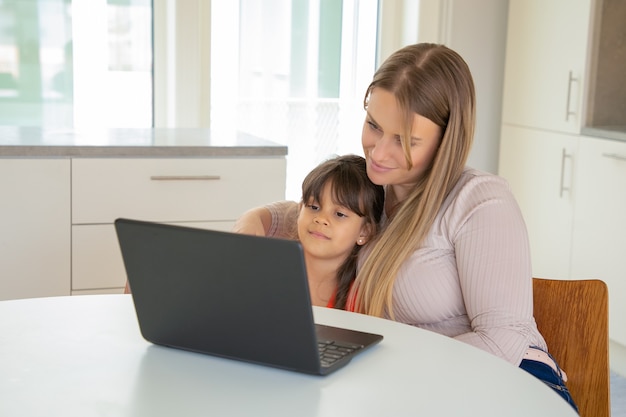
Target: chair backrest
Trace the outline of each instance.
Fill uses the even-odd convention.
[[[568,380],[566,384],[579,409],[580,417],[610,417],[610,375],[608,325],[608,289],[604,282],[596,279],[584,280],[557,280],[538,278],[533,278],[534,308],[534,316],[539,330],[546,340],[548,350],[567,374]]]

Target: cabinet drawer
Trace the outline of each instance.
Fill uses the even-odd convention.
[[[167,222],[186,221],[233,220],[249,208],[270,202],[284,199],[286,163],[284,158],[267,157],[250,159],[238,158],[193,158],[177,159],[173,158],[143,159],[80,159],[72,159],[72,224],[112,223],[118,217]]]
[[[79,294],[75,291],[86,290],[111,289],[124,288],[126,281],[126,275],[114,225],[108,224],[104,225],[78,225],[72,226],[72,293]],[[200,222],[194,223],[178,224],[184,226],[217,230],[230,231],[235,222]]]

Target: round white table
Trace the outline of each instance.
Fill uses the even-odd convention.
[[[296,417],[329,416],[468,416],[493,417],[542,415],[571,417],[576,415],[568,404],[541,382],[525,372],[487,353],[447,337],[391,321],[347,312],[314,307],[316,322],[368,331],[385,335],[381,343],[358,356],[345,367],[326,377],[309,375],[152,345],[140,336],[131,295],[89,295],[5,301],[0,302],[0,416],[50,416],[79,417],[102,416],[283,416]]]

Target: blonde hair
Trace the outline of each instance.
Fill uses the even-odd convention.
[[[369,253],[358,274],[353,293],[356,311],[381,317],[386,315],[393,319],[392,300],[394,282],[401,266],[422,243],[427,235],[446,197],[461,175],[471,148],[475,123],[475,94],[473,80],[468,66],[458,53],[442,45],[421,43],[404,47],[390,56],[377,71],[365,94],[364,105],[366,109],[370,94],[374,88],[379,88],[394,94],[400,108],[404,110],[406,133],[401,139],[409,170],[411,166],[410,141],[412,124],[415,113],[427,118],[442,128],[443,134],[437,151],[430,166],[419,180],[415,188],[401,204],[385,229],[371,245]]]

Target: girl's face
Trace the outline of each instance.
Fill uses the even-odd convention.
[[[369,177],[375,184],[392,186],[397,199],[401,201],[408,195],[421,176],[430,165],[433,159],[443,134],[442,128],[430,120],[416,113],[413,117],[410,142],[410,156],[412,163],[412,168],[408,168],[402,144],[402,138],[405,134],[405,123],[403,119],[403,114],[393,94],[383,89],[375,88],[370,93],[367,109],[367,113],[362,132],[362,143],[367,163],[367,172]]]
[[[350,253],[355,245],[362,245],[367,241],[368,229],[364,218],[345,207],[338,205],[333,202],[331,191],[331,184],[327,182],[320,196],[320,201],[304,201],[301,205],[297,223],[299,239],[307,255],[323,260],[332,260],[342,262]]]

